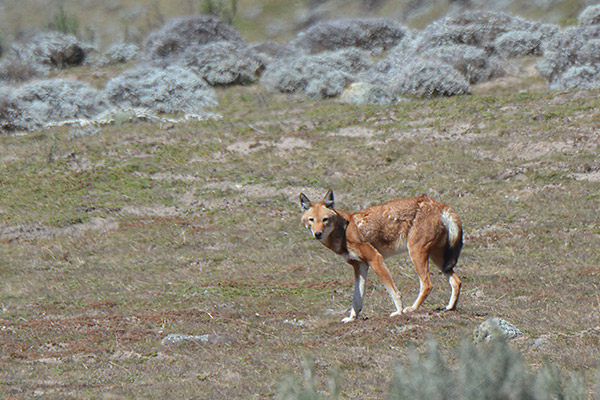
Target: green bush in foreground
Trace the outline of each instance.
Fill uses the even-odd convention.
[[[407,364],[397,366],[389,388],[389,399],[394,400],[406,399],[411,400],[421,399],[436,400],[545,400],[550,399],[573,400],[583,400],[585,396],[585,385],[581,376],[572,375],[565,379],[562,375],[559,368],[548,363],[535,374],[529,371],[520,353],[512,349],[503,338],[496,338],[489,344],[477,346],[470,342],[466,342],[461,346],[456,364],[452,369],[447,365],[434,341],[428,342],[426,352],[421,357],[416,351],[412,351]],[[340,390],[337,371],[330,373],[329,380],[329,395],[324,395],[316,389],[314,367],[310,359],[303,359],[302,364],[304,375],[303,381],[294,375],[287,375],[280,384],[278,399],[287,400],[338,399]]]
[[[323,395],[317,391],[315,380],[315,373],[313,360],[309,357],[304,357],[301,362],[301,366],[303,370],[303,380],[292,374],[285,376],[280,384],[278,398],[282,400],[319,400],[324,399],[333,400],[338,399],[340,390],[339,385],[339,370],[331,370],[328,380],[329,395]]]

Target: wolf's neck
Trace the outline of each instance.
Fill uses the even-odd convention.
[[[344,212],[340,213],[339,211],[336,217],[334,229],[328,237],[326,242],[323,243],[324,245],[333,251],[338,254],[343,255],[347,254],[346,237],[346,229],[348,225],[348,220],[343,216]]]

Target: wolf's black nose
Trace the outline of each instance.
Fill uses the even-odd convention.
[[[322,236],[322,232],[315,232],[314,235],[316,239],[320,239]]]

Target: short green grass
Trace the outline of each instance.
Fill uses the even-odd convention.
[[[598,118],[597,92],[549,92],[539,88],[539,81],[525,80],[511,88],[491,86],[470,96],[411,101],[390,107],[358,107],[267,93],[257,86],[219,89],[221,120],[163,126],[144,122],[103,127],[97,135],[77,136],[70,127],[0,137],[0,398],[27,398],[38,395],[48,398],[147,397],[272,398],[285,371],[299,371],[301,358],[313,355],[318,383],[325,385],[329,369],[339,368],[342,398],[386,398],[396,361],[406,362],[410,348],[421,348],[431,336],[439,342],[441,352],[452,362],[456,348],[486,317],[497,316],[510,321],[527,334],[514,344],[534,371],[546,359],[569,372],[583,373],[589,394],[594,390],[599,353],[598,275],[600,226],[597,222]],[[432,269],[435,289],[419,312],[390,320],[391,303],[377,277],[369,276],[363,319],[347,326],[339,322],[351,303],[352,273],[342,260],[314,241],[300,225],[299,190],[318,200],[330,187],[335,191],[338,208],[353,210],[395,198],[427,194],[454,207],[464,220],[465,245],[457,271],[465,284],[457,312],[443,313],[432,311],[448,300],[449,288],[442,275]],[[407,254],[386,261],[407,303],[413,301],[419,284]],[[231,339],[221,344],[163,347],[159,341],[169,333],[216,334]],[[230,146],[242,142],[267,143],[242,154]],[[285,138],[299,139],[303,145],[289,149],[277,145]],[[350,127],[365,135],[344,136]],[[547,338],[542,346],[533,346],[534,338]]]

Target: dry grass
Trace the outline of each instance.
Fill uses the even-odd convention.
[[[93,136],[73,136],[70,128],[56,128],[22,136],[0,136],[0,397],[20,399],[38,395],[47,398],[271,398],[285,370],[299,370],[302,356],[313,354],[319,383],[325,385],[328,369],[340,367],[343,398],[385,398],[396,360],[406,361],[410,347],[421,347],[429,336],[439,341],[442,353],[452,361],[456,346],[490,315],[512,321],[526,336],[514,343],[534,370],[546,358],[566,370],[584,373],[590,394],[595,384],[600,332],[597,194],[599,100],[596,92],[547,92],[535,77],[476,87],[472,96],[413,101],[392,107],[353,107],[330,101],[317,102],[266,93],[257,86],[220,89],[218,111],[224,120],[161,126],[143,123],[108,126]],[[386,200],[426,193],[453,206],[463,218],[466,238],[458,272],[465,286],[457,312],[439,313],[432,310],[446,302],[450,291],[442,276],[434,272],[434,290],[420,312],[390,320],[391,301],[374,275],[368,283],[363,319],[345,326],[339,322],[351,302],[352,272],[342,261],[310,238],[299,225],[298,191],[318,198],[329,188],[335,189],[339,208],[355,209]],[[417,295],[418,281],[406,255],[387,262],[408,303]],[[159,341],[169,333],[215,334],[225,339],[220,343],[163,347]]]

